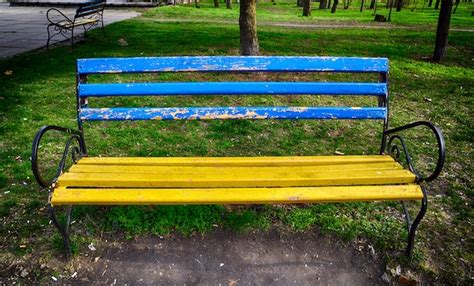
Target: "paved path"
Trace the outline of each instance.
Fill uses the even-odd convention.
[[[18,54],[34,50],[45,46],[47,41],[47,34],[46,27],[48,23],[46,16],[46,12],[50,7],[10,7],[8,3],[0,3],[0,58],[10,57]],[[104,14],[104,21],[105,25],[115,22],[135,17],[140,13],[129,10],[106,8]],[[75,8],[60,8],[67,16],[75,14]],[[64,40],[57,36],[56,41]],[[80,32],[82,29],[78,29]]]

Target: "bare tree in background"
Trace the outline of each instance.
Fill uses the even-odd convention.
[[[338,0],[334,0],[333,5],[331,11],[331,13],[335,13],[337,8],[337,6],[339,2]]]
[[[453,4],[453,0],[442,0],[441,5],[438,21],[434,54],[432,59],[436,62],[441,62],[447,53],[448,41],[448,37],[452,10]]]
[[[311,0],[303,0],[303,16],[311,16]]]
[[[259,45],[257,35],[256,9],[256,0],[240,0],[240,14],[239,21],[240,31],[240,35],[241,55],[259,55]]]

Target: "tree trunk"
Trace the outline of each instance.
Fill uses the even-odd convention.
[[[303,16],[311,16],[311,0],[303,0]]]
[[[364,0],[361,1],[360,12],[364,11],[363,10],[364,4]]]
[[[453,4],[453,0],[443,0],[441,4],[441,8],[438,20],[438,23],[436,37],[435,47],[433,59],[436,63],[442,61],[445,56],[447,52],[448,42],[448,37],[452,10]]]
[[[325,8],[330,9],[331,7],[331,0],[328,0],[327,7]]]
[[[371,10],[375,8],[375,6],[376,0],[371,0],[370,7]]]
[[[350,0],[343,0],[344,8],[344,9],[348,9],[350,5]]]
[[[460,2],[460,0],[456,0],[455,2],[455,6],[453,12],[453,14],[455,14],[457,9]]]
[[[403,4],[403,0],[398,0],[397,3],[397,7],[396,11],[399,12],[401,11]]]
[[[297,7],[302,7],[302,0],[297,0]]]
[[[428,5],[428,7],[431,7],[433,2],[433,0],[429,0]]]
[[[232,2],[231,1],[233,0],[226,0],[226,8],[228,9],[232,9]]]
[[[390,4],[388,19],[387,20],[389,23],[391,20],[391,16],[393,7],[393,3]]]
[[[435,4],[435,8],[434,9],[438,10],[439,8],[440,0],[436,0]]]
[[[240,35],[241,55],[259,55],[259,45],[257,35],[256,9],[256,0],[240,0],[240,14],[239,21],[240,31]]]
[[[325,9],[326,7],[326,0],[320,0],[319,10],[320,9]]]
[[[335,13],[337,8],[338,2],[338,0],[334,0],[333,5],[331,11],[331,13]]]
[[[219,8],[220,6],[219,0],[214,0],[214,6],[215,8]]]
[[[196,8],[200,8],[199,4],[199,0],[195,0],[195,6]]]

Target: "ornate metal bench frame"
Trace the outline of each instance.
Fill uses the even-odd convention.
[[[405,252],[408,257],[412,256],[416,231],[427,210],[428,200],[427,193],[424,184],[432,181],[438,177],[442,170],[445,160],[445,143],[441,129],[432,123],[427,121],[419,121],[395,128],[389,129],[389,118],[388,114],[389,101],[388,90],[385,98],[380,97],[378,105],[387,109],[387,114],[383,123],[383,130],[379,155],[389,154],[398,161],[404,160],[408,168],[416,177],[416,182],[420,184],[423,194],[420,209],[414,220],[411,219],[407,208],[404,202],[401,202],[407,226],[408,235],[407,246]],[[76,100],[78,114],[78,130],[74,130],[57,126],[43,126],[37,133],[33,141],[31,161],[33,173],[40,186],[49,192],[50,197],[53,190],[57,179],[65,169],[65,163],[70,155],[74,163],[82,157],[87,157],[87,152],[83,130],[83,122],[79,115],[81,107],[87,106],[87,99],[79,96],[79,91],[76,96]],[[437,151],[436,166],[430,175],[423,175],[416,168],[406,144],[406,139],[401,135],[404,131],[416,129],[422,127],[428,129],[436,140],[437,146]],[[52,181],[48,181],[42,177],[38,167],[38,152],[41,140],[45,134],[50,131],[54,131],[61,132],[69,136],[64,149],[63,154],[55,175]],[[71,257],[71,252],[69,236],[69,229],[72,206],[67,209],[66,220],[64,224],[60,223],[49,200],[48,202],[48,208],[54,224],[59,230],[62,235],[67,259]],[[87,76],[83,74],[77,74],[77,84],[86,82]],[[382,73],[378,81],[382,83],[387,83],[387,73]],[[107,72],[113,73],[115,71],[111,70]]]
[[[106,4],[106,0],[99,0],[97,1],[85,3],[80,5],[72,19],[56,8],[51,8],[47,11],[46,16],[49,23],[47,27],[48,38],[46,47],[49,48],[49,46],[51,39],[59,35],[63,36],[64,38],[68,38],[68,33],[72,34],[70,38],[72,47],[74,44],[74,28],[83,26],[84,36],[86,36],[87,32],[100,24],[104,35],[106,36],[103,18],[103,12]]]

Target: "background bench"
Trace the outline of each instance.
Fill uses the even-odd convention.
[[[84,32],[84,36],[86,36],[87,31],[100,24],[105,36],[105,29],[103,19],[103,12],[106,4],[106,0],[95,0],[97,1],[88,2],[81,4],[76,11],[72,19],[56,8],[52,8],[47,11],[46,15],[49,23],[47,27],[48,37],[47,44],[47,48],[49,47],[50,41],[53,37],[60,35],[67,37],[67,33],[71,32],[71,45],[74,45],[74,28],[78,27],[82,27]]]
[[[163,57],[159,58],[119,58],[79,59],[77,63],[77,131],[55,126],[44,126],[37,134],[33,143],[32,161],[34,174],[38,182],[50,192],[49,208],[55,224],[63,235],[67,256],[70,252],[69,241],[69,227],[70,207],[65,226],[58,223],[53,207],[63,205],[156,205],[179,204],[254,204],[339,202],[394,200],[402,201],[415,200],[421,201],[421,208],[413,223],[403,203],[409,233],[406,253],[411,256],[416,229],[427,209],[427,194],[421,182],[434,180],[441,171],[444,161],[444,142],[441,131],[431,123],[424,121],[417,122],[393,129],[388,129],[388,60],[383,58],[289,57]],[[312,119],[323,120],[378,120],[383,131],[379,154],[369,155],[331,156],[241,157],[179,157],[175,158],[89,157],[84,138],[83,123],[89,121],[178,120],[240,120],[244,119],[257,120],[267,119],[290,120]],[[297,95],[364,96],[374,97],[375,106],[285,107],[281,106],[225,107],[175,107],[171,108],[149,107],[90,107],[88,100],[101,97],[134,96],[264,95]],[[374,75],[375,80],[362,82],[128,82],[87,83],[87,76],[94,74],[165,73],[194,72],[214,72],[218,73],[249,72],[365,73]],[[433,132],[439,148],[436,169],[428,176],[423,176],[414,168],[403,138],[397,133],[420,126],[426,127]],[[57,174],[51,183],[39,174],[37,154],[42,136],[50,129],[70,134]],[[67,169],[64,163],[70,152],[75,164]],[[406,159],[407,171],[396,159]]]

